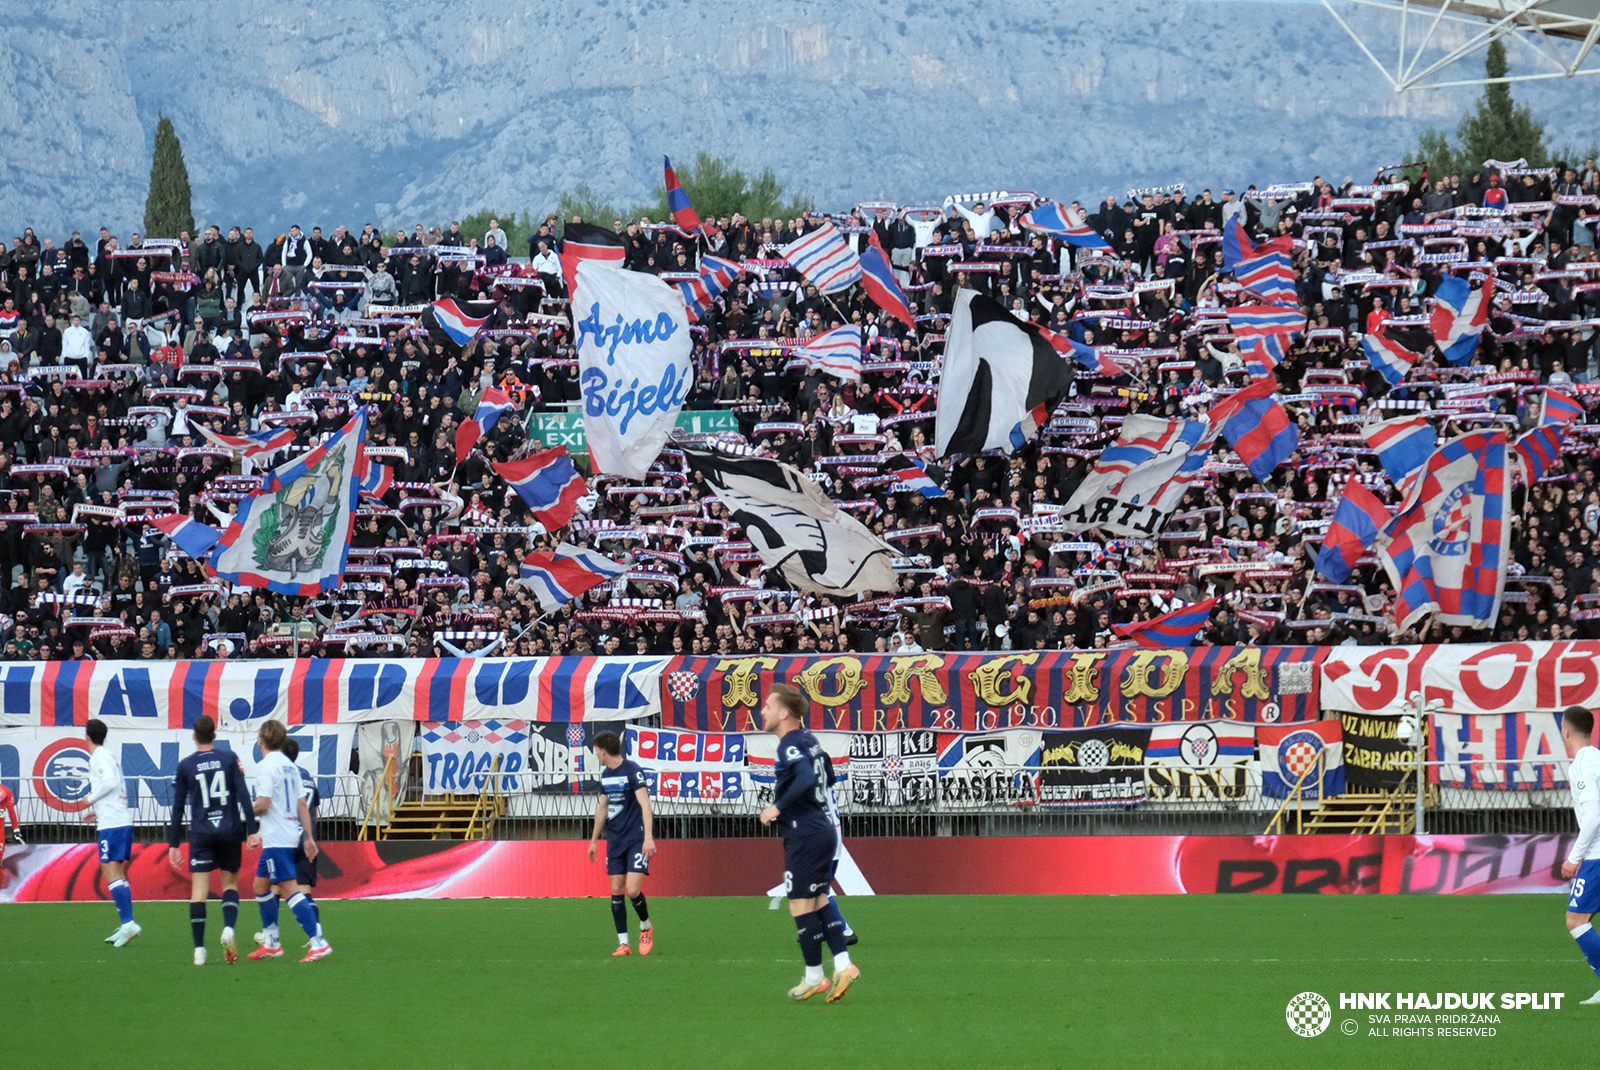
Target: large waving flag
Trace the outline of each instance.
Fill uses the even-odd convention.
[[[1437,345],[1447,361],[1458,366],[1466,364],[1475,353],[1487,324],[1495,283],[1492,271],[1479,289],[1473,289],[1467,280],[1452,276],[1443,279],[1433,299],[1435,303],[1431,316],[1432,333]]]
[[[1315,569],[1336,584],[1344,584],[1364,552],[1372,545],[1391,518],[1381,501],[1352,474],[1346,484],[1325,537],[1322,549],[1316,561]]]
[[[1379,556],[1398,594],[1394,615],[1400,629],[1407,629],[1431,612],[1442,624],[1489,628],[1497,621],[1509,557],[1507,441],[1504,431],[1471,433],[1448,442],[1431,456],[1400,510],[1379,539]]]
[[[785,248],[783,258],[800,272],[824,294],[848,289],[862,280],[862,267],[858,257],[831,222],[825,222],[821,227],[806,234]]]
[[[1075,340],[1066,335],[1051,330],[1039,325],[1036,329],[1039,334],[1051,347],[1064,356],[1071,358],[1087,370],[1115,377],[1126,376],[1128,372],[1109,358],[1103,356],[1098,347],[1093,347]]]
[[[707,255],[702,258],[698,279],[678,281],[674,283],[683,295],[688,316],[691,323],[697,322],[709,309],[714,301],[738,278],[742,271],[738,263],[721,257]]]
[[[1392,483],[1398,488],[1407,477],[1425,465],[1437,446],[1436,431],[1424,416],[1403,416],[1372,425],[1361,433],[1365,441],[1377,453],[1378,459]]]
[[[887,314],[901,321],[909,328],[915,328],[914,320],[905,296],[893,274],[889,259],[882,248],[875,231],[868,231],[869,248],[861,254],[862,282],[870,299]]]
[[[431,322],[426,325],[442,334],[457,347],[463,347],[470,343],[487,322],[490,316],[472,317],[461,309],[453,299],[447,298],[433,302],[428,312]]]
[[[1270,377],[1259,379],[1213,406],[1206,417],[1213,429],[1220,429],[1255,477],[1264,483],[1277,466],[1287,460],[1298,446],[1298,429],[1275,398],[1276,380]]]
[[[943,498],[947,496],[942,487],[927,475],[924,463],[901,456],[898,461],[902,462],[901,466],[890,469],[889,473],[895,477],[896,482],[890,485],[890,492],[915,491],[926,498]]]
[[[534,454],[524,460],[493,464],[494,471],[507,481],[534,513],[539,522],[549,531],[556,531],[568,523],[577,507],[578,500],[587,492],[584,479],[573,464],[565,446],[557,446]]]
[[[594,260],[622,265],[626,255],[623,239],[612,230],[594,224],[568,223],[564,228],[559,257],[569,296],[574,292],[578,264],[586,260]]]
[[[1417,362],[1432,348],[1433,340],[1431,332],[1419,327],[1395,327],[1391,325],[1362,336],[1362,347],[1370,365],[1381,373],[1389,385],[1398,385]]]
[[[952,453],[973,454],[997,448],[1009,454],[1033,440],[1072,386],[1073,378],[1055,350],[1033,324],[1020,322],[995,300],[969,289],[958,289],[947,335],[935,422],[936,454],[942,458]]]
[[[1222,245],[1224,257],[1223,266],[1224,271],[1233,271],[1240,262],[1264,253],[1272,252],[1293,255],[1293,238],[1289,236],[1280,236],[1258,245],[1253,244],[1246,235],[1240,218],[1236,216],[1224,227]]]
[[[626,566],[593,551],[562,543],[552,552],[534,552],[524,556],[520,570],[520,581],[534,593],[545,613],[553,612],[590,589],[625,572]]]
[[[794,352],[795,357],[806,365],[843,380],[860,381],[863,340],[862,328],[853,324],[846,324],[829,330],[813,337]]]
[[[1269,252],[1242,260],[1234,267],[1235,279],[1248,291],[1255,294],[1268,304],[1294,305],[1297,300],[1292,262],[1289,256],[1279,252]]]
[[[237,453],[242,457],[251,458],[275,452],[294,444],[297,432],[290,427],[251,433],[241,436],[233,436],[216,433],[201,425],[191,423],[191,427],[198,431],[205,440],[211,444]]]
[[[308,454],[270,473],[264,480],[264,490],[244,499],[210,556],[206,571],[218,579],[292,595],[313,595],[332,590],[342,582],[360,489],[357,466],[366,437],[367,419],[364,407],[336,434]]]
[[[1167,613],[1148,621],[1114,625],[1113,629],[1120,637],[1133,639],[1141,646],[1154,649],[1183,648],[1191,646],[1198,635],[1205,627],[1217,600],[1212,598]]]
[[[1541,426],[1558,425],[1563,426],[1578,419],[1584,415],[1584,409],[1581,403],[1569,395],[1548,388],[1544,391],[1540,419]]]
[[[1215,433],[1204,420],[1169,420],[1137,413],[1127,416],[1118,430],[1116,440],[1102,451],[1060,515],[1067,531],[1101,530],[1119,536],[1155,538],[1188,489],[1202,471]]]
[[[1521,465],[1525,483],[1530,484],[1536,483],[1548,471],[1561,465],[1561,445],[1564,427],[1555,423],[1537,428],[1519,438],[1515,445],[1515,453]]]
[[[700,230],[702,225],[668,158],[664,156],[664,182],[669,208],[678,226],[691,234]]]
[[[499,388],[490,387],[485,390],[471,419],[465,421],[458,427],[456,439],[456,458],[458,463],[464,460],[468,452],[488,430],[492,430],[502,415],[515,410],[515,402]]]
[[[165,516],[147,518],[147,522],[164,532],[178,548],[190,557],[204,562],[209,552],[223,534],[222,530],[196,521],[187,515],[179,513]]]
[[[1283,360],[1294,338],[1305,330],[1306,318],[1297,307],[1290,305],[1255,304],[1237,306],[1226,311],[1230,327],[1245,357],[1246,366],[1252,375],[1259,377],[1267,374]]]
[[[1074,221],[1068,211],[1058,204],[1048,201],[1020,217],[1021,224],[1026,228],[1043,232],[1076,247],[1110,250],[1110,245],[1083,221]]]

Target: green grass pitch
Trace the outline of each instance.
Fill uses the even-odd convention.
[[[1548,1067],[1589,1065],[1600,1034],[1600,1007],[1577,1006],[1598,984],[1564,930],[1559,897],[1196,896],[1188,897],[882,897],[841,901],[862,941],[853,951],[863,979],[837,1004],[786,999],[802,967],[788,914],[746,898],[654,899],[659,939],[653,956],[614,959],[610,914],[605,900],[324,902],[323,921],[336,953],[312,966],[284,960],[225,966],[218,947],[220,904],[210,908],[210,965],[193,967],[186,905],[137,903],[143,934],[121,951],[101,942],[116,924],[110,904],[16,905],[0,909],[0,975],[5,999],[0,1061],[11,1070],[98,1067],[202,1067],[235,1063],[288,1068],[601,1067],[1164,1067]],[[1562,1010],[1501,1012],[1495,1038],[1388,1038],[1367,1036],[1367,1013],[1339,1012],[1339,991],[1565,991]],[[1295,1036],[1284,1021],[1287,1002],[1304,989],[1323,993],[1334,1005],[1333,1027],[1314,1039]],[[239,923],[243,942],[260,926],[247,896]],[[304,938],[285,911],[286,944],[295,958]],[[1362,1035],[1345,1036],[1339,1026],[1359,1018]]]

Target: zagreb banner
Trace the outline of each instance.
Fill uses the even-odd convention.
[[[771,683],[786,681],[798,685],[812,700],[810,726],[813,730],[880,731],[923,729],[969,732],[1009,728],[1072,729],[1122,722],[1139,723],[1215,720],[1268,724],[1318,721],[1317,666],[1328,650],[1321,647],[1213,647],[1189,649],[1092,651],[1074,650],[995,653],[678,658],[663,675],[662,722],[673,727],[715,732],[759,730],[759,707]]]
[[[857,894],[1393,894],[1564,893],[1569,884],[1558,872],[1573,838],[1553,835],[1451,836],[1130,836],[849,838],[844,844],[863,877]],[[603,863],[589,863],[584,840],[520,840],[459,843],[419,841],[326,842],[318,862],[317,899],[395,898],[598,897],[610,895]],[[743,909],[766,910],[768,890],[783,872],[781,840],[773,837],[659,841],[649,883],[652,896],[750,896]],[[0,871],[0,902],[108,901],[94,844],[8,847]],[[190,875],[169,865],[165,843],[135,845],[126,875],[139,902],[188,900]],[[245,852],[244,870],[254,871],[257,852]]]

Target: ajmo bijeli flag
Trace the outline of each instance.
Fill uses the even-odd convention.
[[[667,441],[693,383],[692,342],[685,306],[679,294],[655,276],[627,270],[602,261],[582,260],[577,264],[572,309],[577,336],[584,427],[595,471],[637,479],[643,478]]]

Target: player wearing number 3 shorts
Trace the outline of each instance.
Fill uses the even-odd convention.
[[[828,790],[831,773],[827,754],[806,726],[809,703],[804,694],[791,684],[774,684],[762,708],[764,730],[778,736],[773,803],[758,815],[764,826],[777,821],[784,840],[784,876],[791,914],[797,926],[805,968],[804,979],[788,993],[793,999],[802,1000],[827,992],[828,1003],[840,999],[861,973],[850,961],[845,924],[830,896],[839,836],[831,817]],[[835,970],[831,983],[823,972],[821,947],[825,940],[833,953]]]
[[[641,883],[656,849],[647,779],[642,768],[623,756],[622,742],[615,732],[600,732],[594,741],[597,758],[603,769],[600,779],[602,795],[598,802],[588,854],[590,863],[596,860],[599,839],[603,830],[607,839],[606,866],[611,892],[611,907],[619,944],[612,957],[631,955],[624,892],[631,902],[640,921],[640,955],[649,955],[653,948],[653,927]]]
[[[1600,751],[1591,744],[1594,722],[1592,712],[1574,705],[1561,714],[1561,735],[1571,760],[1568,776],[1579,832],[1561,869],[1562,877],[1573,881],[1566,916],[1567,927],[1590,966],[1600,976],[1600,935],[1591,924],[1592,917],[1600,908]],[[1600,990],[1581,1003],[1587,1005],[1600,1004]]]

